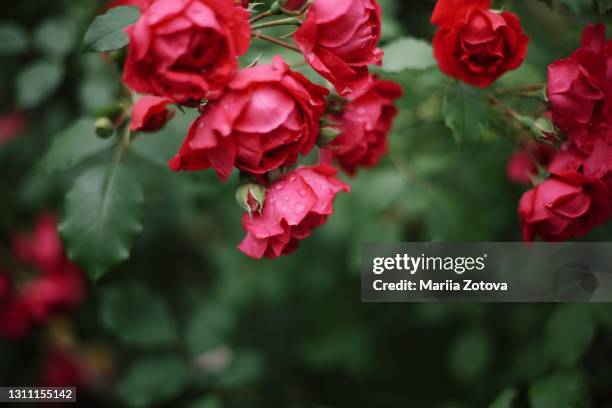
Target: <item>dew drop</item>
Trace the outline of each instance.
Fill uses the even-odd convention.
[[[297,203],[294,207],[294,212],[295,214],[299,214],[303,213],[305,209],[305,205],[302,203]]]
[[[302,189],[298,191],[298,193],[300,197],[305,198],[307,197],[307,193],[306,190]]]

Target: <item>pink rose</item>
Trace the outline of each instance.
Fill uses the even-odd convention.
[[[234,76],[238,68],[238,56],[243,55],[249,49],[251,29],[248,21],[249,12],[232,0],[157,0],[148,7],[137,22],[126,29],[130,39],[128,55],[124,71],[124,82],[135,91],[168,98],[177,103],[198,103],[201,99],[218,97],[224,87]]]
[[[204,112],[192,125],[178,154],[169,164],[172,170],[200,170],[213,167],[220,178],[226,181],[234,167],[251,174],[261,175],[278,168],[295,164],[299,154],[308,154],[315,145],[319,130],[319,121],[324,111],[327,90],[312,83],[301,74],[291,70],[281,57],[275,57],[272,64],[260,65],[240,71],[219,100],[204,108]]]
[[[381,8],[375,0],[315,0],[309,7],[306,19],[296,33],[294,38],[298,46],[304,55],[306,60],[318,73],[331,82],[342,96],[346,96],[365,87],[369,81],[368,64],[381,64],[383,53],[377,46],[381,36]]]
[[[240,250],[251,257],[259,259],[263,257],[274,258],[290,253],[296,249],[300,241],[309,237],[313,229],[325,224],[329,215],[333,214],[333,203],[336,195],[342,191],[349,192],[349,187],[336,178],[336,169],[327,165],[319,165],[310,167],[301,167],[289,173],[269,186],[262,213],[255,213],[251,218],[247,213],[243,217],[242,223],[247,235],[239,246]]]

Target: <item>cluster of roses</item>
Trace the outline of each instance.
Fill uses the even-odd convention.
[[[518,208],[523,226],[523,236],[526,241],[532,241],[536,235],[547,241],[561,241],[584,236],[595,226],[606,223],[612,215],[612,41],[605,41],[605,27],[601,25],[591,25],[584,30],[581,47],[567,58],[556,61],[549,66],[547,93],[552,121],[566,139],[557,151],[540,144],[529,152],[520,153],[511,162],[515,173],[537,175],[537,166],[546,170],[548,178],[523,195]]]
[[[235,167],[251,182],[243,199],[247,211],[242,220],[247,236],[238,248],[251,257],[277,257],[290,252],[331,214],[336,193],[350,189],[337,178],[334,160],[351,175],[361,166],[375,166],[387,150],[387,134],[396,111],[394,101],[401,96],[401,88],[393,82],[382,80],[369,73],[368,65],[381,63],[383,53],[377,46],[381,33],[381,9],[375,0],[278,0],[269,15],[283,12],[293,17],[298,28],[293,37],[297,46],[286,44],[303,54],[306,63],[332,84],[338,95],[332,96],[327,89],[312,82],[294,70],[278,55],[269,63],[239,69],[238,58],[247,52],[252,38],[268,38],[250,21],[249,0],[131,0],[141,7],[141,19],[126,29],[130,42],[124,73],[124,83],[135,91],[146,95],[133,106],[131,127],[133,131],[157,130],[172,116],[167,104],[176,104],[199,109],[200,115],[191,126],[179,153],[168,163],[173,171],[195,171],[213,168],[221,180],[227,180]],[[303,156],[310,154],[318,146],[322,163],[285,172]]]
[[[58,313],[70,310],[80,304],[84,296],[85,286],[82,271],[69,261],[62,246],[57,230],[57,224],[54,215],[46,214],[40,217],[32,235],[16,235],[13,240],[12,261],[20,273],[15,272],[10,275],[0,269],[0,336],[10,340],[18,340],[24,337],[32,327],[46,323]]]

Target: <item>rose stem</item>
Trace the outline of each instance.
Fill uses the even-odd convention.
[[[283,19],[281,19],[262,23],[253,25],[252,28],[254,30],[266,28],[273,27],[288,25],[299,25],[299,21],[293,17],[289,18]]]
[[[252,18],[250,22],[253,23],[270,16],[272,16],[272,11],[270,10],[267,11],[262,13]]]
[[[499,89],[494,92],[495,95],[522,94],[529,93],[538,91],[542,90],[545,86],[545,84],[535,84],[513,88],[503,88]]]
[[[301,54],[301,50],[295,46],[285,42],[259,32],[253,32],[252,35],[253,37],[261,39],[292,50],[297,52]]]

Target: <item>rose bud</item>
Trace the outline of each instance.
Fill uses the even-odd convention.
[[[375,0],[315,0],[308,9],[306,18],[302,25],[295,34],[294,38],[306,61],[321,75],[332,83],[340,95],[345,96],[359,91],[367,85],[369,79],[368,64],[381,64],[383,53],[377,46],[381,36],[381,8]]]
[[[610,211],[606,188],[600,180],[576,175],[571,181],[555,177],[548,179],[523,195],[521,199],[518,211],[522,222],[523,239],[528,242],[532,242],[537,235],[546,241],[557,242],[581,237],[585,235],[595,226],[603,224],[609,219]]]
[[[313,229],[325,224],[329,215],[333,214],[333,203],[336,195],[342,191],[349,192],[349,187],[336,178],[336,171],[333,167],[326,165],[319,165],[310,167],[300,167],[281,178],[269,186],[265,204],[262,213],[254,213],[252,217],[247,213],[243,216],[242,223],[247,235],[239,246],[240,250],[249,256],[258,259],[263,257],[270,258],[276,258],[290,253],[297,249],[299,242],[309,237]]]
[[[433,39],[434,55],[442,72],[472,85],[485,88],[506,72],[518,68],[523,62],[526,56],[528,45],[528,38],[524,33],[517,16],[509,12],[497,12],[489,10],[491,0],[438,0],[430,20],[439,28]]]
[[[241,186],[236,190],[236,199],[240,207],[246,211],[250,215],[255,212],[260,212],[264,206],[266,194],[266,188],[260,185],[253,183],[249,183]]]
[[[136,102],[132,109],[132,116],[130,126],[131,131],[155,132],[161,130],[174,114],[174,110],[170,110],[166,107],[172,102],[169,99],[152,96],[144,96]]]
[[[193,171],[214,168],[221,180],[227,180],[234,167],[252,175],[262,175],[273,170],[295,164],[299,154],[308,154],[314,146],[319,132],[319,121],[324,111],[326,89],[312,83],[300,73],[293,72],[281,57],[275,57],[272,64],[259,65],[240,71],[220,99],[206,106],[201,116],[193,123],[179,152],[170,162],[170,168],[175,171],[182,170]]]
[[[584,30],[582,47],[576,51],[568,58],[553,62],[548,68],[547,93],[553,123],[565,134],[572,143],[585,152],[589,152],[597,139],[603,139],[612,144],[612,134],[608,129],[612,107],[611,102],[612,95],[608,90],[610,83],[607,77],[608,67],[608,60],[603,45],[605,41],[605,29],[601,26],[589,26]]]
[[[360,94],[350,98],[343,111],[336,119],[342,132],[328,147],[332,151],[340,165],[349,174],[354,175],[358,167],[362,166],[370,168],[376,166],[387,151],[388,145],[387,137],[397,110],[394,103],[402,94],[402,88],[392,81],[380,80],[373,76],[369,84]]]
[[[234,76],[238,68],[237,57],[244,54],[249,49],[251,30],[249,22],[249,12],[232,0],[157,0],[148,7],[137,22],[126,29],[130,39],[129,51],[124,71],[124,82],[135,91],[168,98],[177,103],[194,104],[205,98],[215,98],[219,96],[223,88]]]

